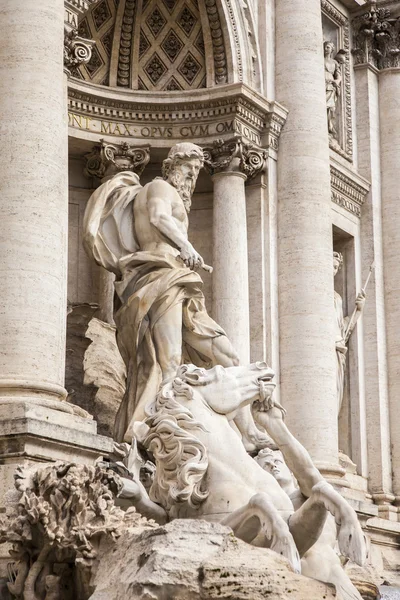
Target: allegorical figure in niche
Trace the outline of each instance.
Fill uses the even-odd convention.
[[[365,288],[356,296],[355,308],[351,316],[344,317],[343,312],[343,305],[342,298],[338,292],[334,291],[335,317],[335,343],[337,362],[337,397],[338,415],[342,406],[344,390],[345,370],[347,350],[347,343],[364,308],[366,297]],[[333,264],[334,275],[335,277],[343,263],[343,258],[342,254],[338,252],[333,252]]]
[[[337,131],[335,126],[336,116],[336,110],[337,102],[341,92],[342,70],[342,64],[345,62],[346,54],[345,50],[339,50],[334,58],[333,55],[335,48],[334,43],[327,41],[324,44],[324,54],[325,76],[326,95],[328,130],[330,135],[336,138],[337,136]]]
[[[203,149],[193,143],[181,143],[172,147],[162,167],[163,178],[157,178],[142,187],[136,174],[129,171],[119,173],[99,187],[89,199],[84,222],[84,241],[86,249],[96,262],[116,275],[115,289],[122,305],[115,315],[118,346],[127,367],[127,390],[117,416],[115,434],[117,441],[131,441],[133,422],[145,420],[145,407],[155,399],[161,385],[175,376],[178,368],[184,361],[208,368],[218,364],[226,367],[238,365],[238,357],[223,329],[208,315],[202,290],[202,280],[196,269],[209,269],[188,239],[188,215],[196,182],[204,161]],[[263,447],[270,442],[270,438],[255,426],[249,407],[245,407],[235,418],[235,422],[242,434],[248,448]]]

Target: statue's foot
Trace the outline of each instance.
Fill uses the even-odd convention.
[[[253,453],[265,448],[269,448],[273,450],[278,450],[277,446],[273,439],[267,434],[257,429],[242,436],[242,440],[245,448],[248,453]]]

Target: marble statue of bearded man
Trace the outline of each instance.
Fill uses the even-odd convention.
[[[161,385],[175,376],[182,360],[207,368],[218,364],[226,367],[238,365],[238,358],[223,329],[208,315],[202,290],[202,279],[195,269],[204,268],[204,261],[188,240],[188,214],[197,178],[204,161],[202,148],[190,143],[179,143],[172,148],[163,164],[163,178],[157,178],[142,187],[137,176],[131,172],[121,172],[98,188],[89,200],[84,221],[84,241],[86,249],[96,262],[116,275],[115,289],[122,305],[115,315],[118,346],[127,367],[127,390],[117,416],[115,435],[117,441],[131,441],[133,422],[144,420],[146,406],[153,401]],[[234,420],[251,447],[264,447],[270,438],[256,428],[248,406]]]

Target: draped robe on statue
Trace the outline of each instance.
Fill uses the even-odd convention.
[[[143,420],[146,416],[146,406],[153,402],[162,382],[162,376],[154,342],[153,329],[158,320],[169,310],[178,304],[182,304],[182,327],[183,349],[188,360],[199,366],[209,367],[213,365],[212,339],[226,333],[208,314],[206,310],[201,277],[195,272],[186,267],[182,260],[171,253],[141,250],[136,240],[133,207],[134,199],[142,188],[137,175],[129,171],[120,173],[100,186],[93,194],[89,200],[84,219],[84,242],[86,249],[98,264],[116,274],[115,288],[123,306],[115,314],[118,346],[127,368],[127,389],[116,418],[115,437],[117,441],[131,441],[133,433],[132,428],[134,422]],[[198,353],[191,344],[195,335],[210,341],[201,345],[206,355]]]
[[[335,342],[337,362],[337,397],[338,413],[340,413],[343,400],[345,377],[346,355],[347,354],[346,337],[347,328],[349,319],[343,316],[342,297],[335,291],[334,293],[335,313]]]

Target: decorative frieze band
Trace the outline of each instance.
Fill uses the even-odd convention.
[[[272,157],[276,158],[279,136],[287,115],[286,110],[276,102],[269,103],[265,99],[241,84],[233,84],[191,94],[190,100],[171,99],[168,95],[141,94],[135,99],[134,93],[122,91],[111,96],[104,94],[103,90],[94,89],[87,85],[72,81],[69,88],[69,122],[71,133],[76,135],[80,131],[95,142],[106,136],[130,138],[139,144],[151,141],[152,145],[169,146],[176,141],[193,140],[200,144],[206,145],[218,138],[228,139],[235,135],[241,136],[247,142],[267,149]]]
[[[334,203],[344,208],[349,212],[357,217],[361,217],[361,208],[365,201],[366,196],[369,190],[370,185],[367,181],[354,174],[347,174],[338,166],[331,164],[330,170],[331,172],[331,198]]]
[[[267,151],[244,141],[239,135],[227,140],[216,139],[211,146],[204,147],[204,164],[207,171],[212,175],[226,171],[238,171],[250,179],[259,173],[265,166],[268,155]]]
[[[356,65],[368,63],[379,69],[391,68],[400,66],[400,16],[395,17],[390,8],[377,8],[376,3],[372,3],[370,10],[357,17],[353,20],[353,50],[354,60]]]

